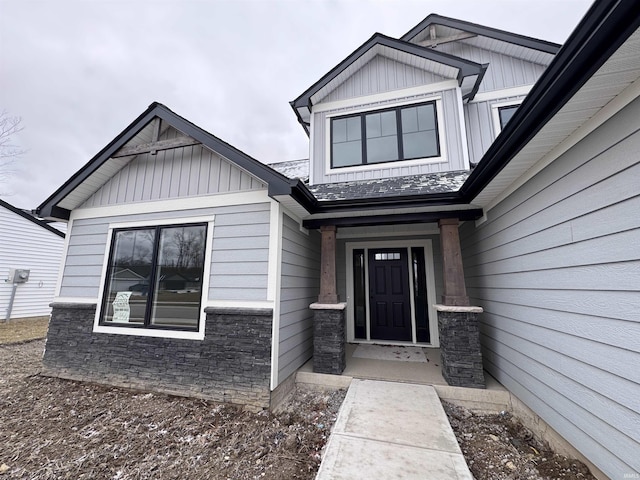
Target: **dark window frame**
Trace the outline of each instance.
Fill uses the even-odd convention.
[[[207,246],[208,222],[195,222],[193,223],[176,223],[115,228],[112,231],[107,268],[105,274],[105,280],[98,324],[100,326],[123,328],[131,328],[147,330],[173,331],[196,332],[200,331],[202,300],[204,281],[204,275],[207,259]],[[204,229],[204,246],[200,297],[198,305],[198,313],[196,327],[187,327],[156,325],[152,324],[153,299],[156,291],[156,278],[158,267],[158,255],[161,236],[160,232],[164,229],[202,226]],[[138,231],[139,230],[155,230],[149,280],[149,287],[145,309],[144,321],[142,324],[105,321],[109,296],[110,284],[117,233],[122,232]]]
[[[518,104],[503,105],[497,107],[498,113],[498,120],[500,128],[500,131],[502,131],[520,106],[519,102]],[[503,122],[503,118],[502,113],[504,111],[508,111],[510,110],[514,110],[510,118]]]
[[[369,165],[383,165],[391,163],[421,159],[436,158],[441,157],[442,153],[440,138],[440,133],[437,103],[439,101],[434,99],[429,101],[385,108],[333,117],[330,120],[330,169],[356,168]],[[432,105],[434,116],[434,127],[437,152],[435,155],[404,158],[402,119],[401,113],[403,109],[421,107],[419,106]],[[394,111],[396,119],[396,131],[398,159],[381,162],[375,162],[369,163],[367,160],[366,116],[371,114],[384,113],[384,112]],[[334,121],[349,118],[357,118],[360,117],[360,131],[361,153],[362,163],[352,165],[334,166]]]

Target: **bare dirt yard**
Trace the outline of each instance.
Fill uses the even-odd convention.
[[[0,346],[0,478],[23,479],[271,479],[313,479],[321,461],[321,453],[344,397],[344,390],[330,393],[297,391],[278,415],[267,412],[251,413],[234,406],[178,397],[138,392],[38,376],[44,344],[43,339]]]
[[[279,413],[262,412],[251,413],[234,406],[193,399],[127,390],[39,376],[47,321],[0,323],[0,479],[158,479],[314,479],[322,454],[346,391],[326,392],[296,390]],[[557,455],[541,444],[511,415],[477,415],[457,406],[445,404],[445,409],[466,459],[476,480],[539,480],[556,479],[581,480],[594,478],[583,464]]]
[[[515,418],[508,413],[485,415],[474,414],[468,410],[448,403],[444,403],[445,410],[470,469],[477,480],[546,480],[555,479],[578,480],[596,480],[583,463],[554,453],[548,446],[536,440],[531,433]]]

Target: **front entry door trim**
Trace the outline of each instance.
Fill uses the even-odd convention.
[[[407,249],[409,261],[411,257],[410,252],[411,247],[422,247],[424,251],[427,286],[427,295],[429,315],[429,328],[431,342],[427,344],[421,343],[419,345],[439,346],[437,322],[437,315],[433,306],[436,302],[435,287],[435,277],[433,263],[432,241],[428,239],[401,241],[346,242],[346,259],[347,301],[349,305],[347,309],[347,342],[364,343],[405,344],[409,343],[418,344],[416,337],[416,323],[412,274],[412,270],[409,266],[409,280],[411,320],[411,338],[410,342],[384,341],[372,339],[370,319],[371,306],[369,300],[370,287],[369,282],[368,261],[364,262],[367,270],[365,275],[366,303],[366,339],[355,339],[354,316],[352,305],[354,296],[353,255],[354,250],[364,250],[364,258],[368,260],[369,250],[391,248]]]

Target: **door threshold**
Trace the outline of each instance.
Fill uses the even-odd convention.
[[[366,340],[358,339],[356,340],[349,341],[346,343],[353,344],[378,345],[385,346],[409,346],[425,348],[439,348],[439,346],[434,345],[430,343],[419,343],[421,342],[414,343],[410,341],[397,341],[375,340]]]

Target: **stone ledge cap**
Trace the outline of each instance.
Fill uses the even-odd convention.
[[[466,313],[482,313],[484,308],[477,306],[461,306],[445,305],[438,304],[434,305],[435,311],[443,312]]]
[[[214,307],[210,306],[211,307],[205,307],[204,311],[208,314],[235,315],[260,316],[270,316],[274,313],[272,308],[264,308],[260,307],[256,308],[250,307],[224,307],[218,306]]]
[[[51,303],[50,302],[49,307],[54,308],[62,309],[85,310],[91,310],[97,308],[97,303],[83,303],[77,302],[79,303],[67,302],[57,302],[55,301]]]
[[[310,309],[315,310],[343,310],[345,309],[347,304],[345,303],[330,304],[318,303],[312,303],[309,307]]]

